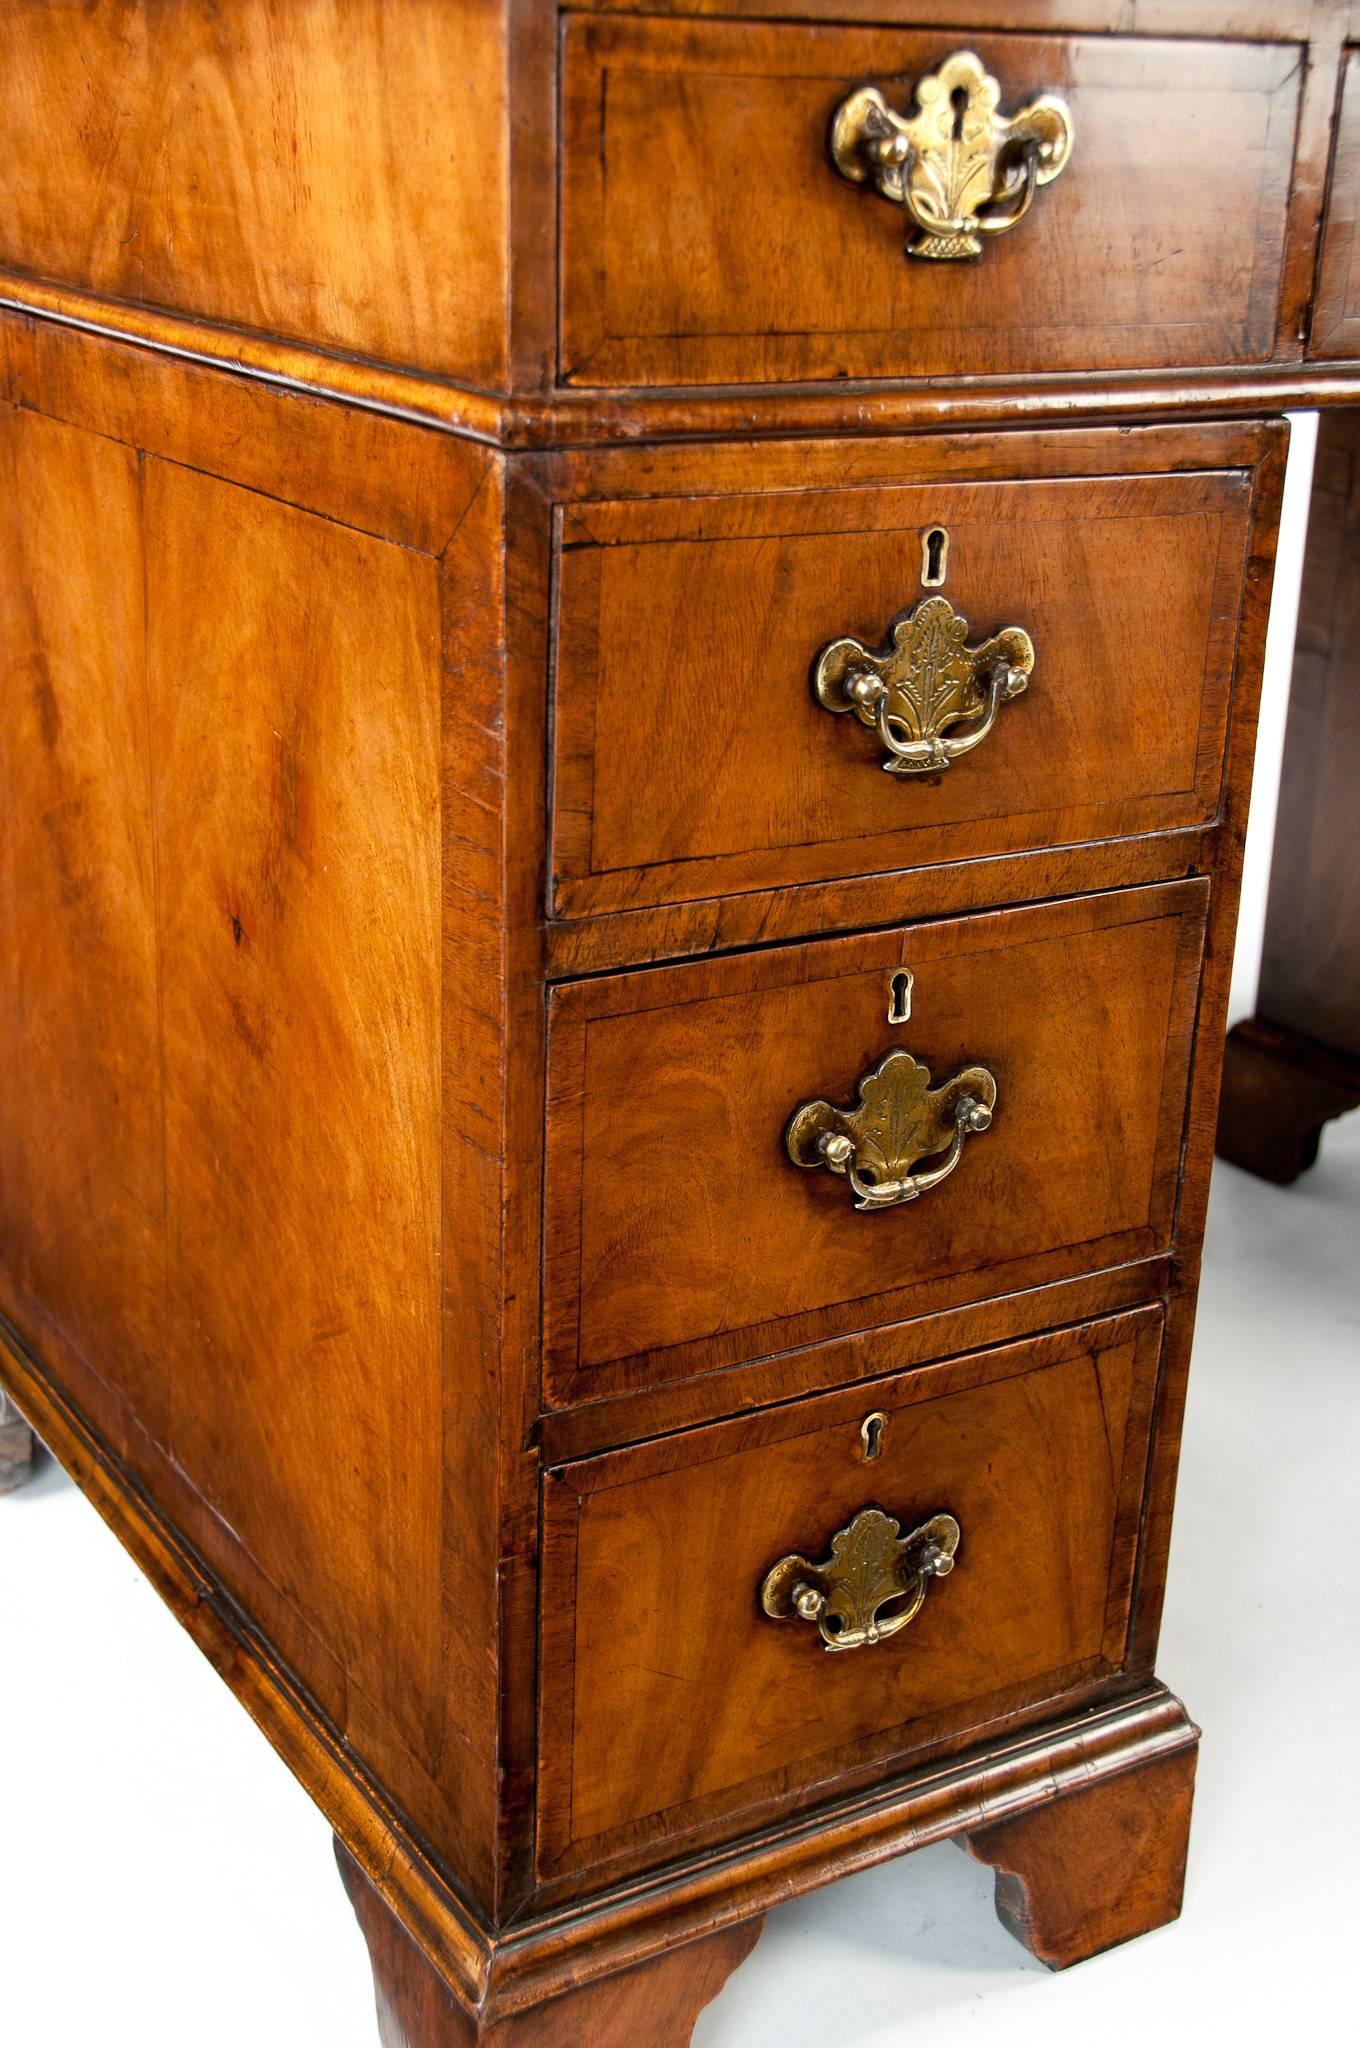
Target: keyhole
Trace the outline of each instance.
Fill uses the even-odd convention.
[[[911,970],[903,968],[893,973],[890,979],[890,1001],[887,1020],[892,1024],[905,1024],[910,1018],[914,977]]]
[[[871,1462],[877,1459],[881,1453],[888,1420],[887,1416],[881,1412],[874,1412],[866,1417],[861,1426],[864,1462]]]
[[[968,106],[969,98],[967,88],[958,85],[951,93],[951,103],[953,110],[953,124],[952,135],[954,142],[963,140],[963,125]]]
[[[948,548],[948,536],[946,530],[940,527],[932,527],[923,534],[921,580],[924,587],[937,589],[945,582]]]

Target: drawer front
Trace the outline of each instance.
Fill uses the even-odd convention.
[[[914,1317],[1164,1251],[1171,1241],[1208,882],[1190,880],[672,968],[644,970],[555,989],[550,999],[545,1272],[545,1392],[550,1405],[681,1378],[824,1337]],[[854,1111],[862,1083],[867,1107],[853,1147],[862,1181],[934,1173],[954,1155],[955,1170],[913,1198],[879,1210],[860,1208],[846,1173],[792,1163],[785,1140],[795,1112],[809,1102]],[[969,1101],[991,1109],[991,1128],[953,1132]],[[824,1121],[808,1142],[845,1133]],[[910,1058],[873,1079],[891,1052]],[[988,1079],[946,1086],[980,1068]]]
[[[549,1474],[544,1483],[540,1855],[545,1872],[641,1850],[655,1838],[790,1804],[808,1784],[849,1783],[912,1752],[1102,1677],[1121,1666],[1125,1648],[1162,1313],[1154,1308],[608,1454]],[[942,1514],[958,1525],[952,1571],[916,1573],[941,1557],[953,1536],[935,1524],[936,1557],[897,1544]],[[824,1598],[826,1623],[785,1612],[800,1583]],[[762,1592],[783,1557],[802,1563],[775,1573],[767,1614]],[[899,1524],[894,1536],[866,1508]]]
[[[929,376],[1253,362],[1269,358],[1274,344],[1302,63],[1295,45],[915,32],[792,24],[604,19],[570,17],[564,46],[563,380],[588,385],[698,384],[835,377]],[[998,82],[1003,116],[1045,95],[1063,100],[1075,135],[1068,162],[1014,227],[967,261],[908,259],[906,210],[836,172],[827,145],[832,113],[853,89],[871,83],[898,116],[911,112],[913,87],[964,46]]]
[[[772,492],[590,504],[564,512],[559,553],[553,841],[556,912],[566,917],[1196,825],[1216,815],[1250,522],[1252,471],[1220,470]],[[845,690],[832,682],[830,708],[809,684],[822,651],[849,638],[876,655],[905,615],[904,642],[878,669],[889,697],[891,748],[870,719],[845,714]],[[1003,627],[1028,636],[1034,657],[1023,693],[986,712]],[[938,742],[944,767],[921,762],[922,740]]]

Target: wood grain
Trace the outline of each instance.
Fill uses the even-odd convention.
[[[550,921],[544,934],[546,971],[553,981],[673,960],[723,954],[754,945],[784,943],[840,931],[851,931],[1212,873],[1222,836],[1218,826],[1100,841],[842,879],[749,890],[677,904]]]
[[[0,1257],[24,1299],[56,1312],[74,1347],[153,1431],[168,1423],[169,1387],[163,1343],[165,1304],[164,1181],[151,741],[146,677],[141,464],[134,450],[51,421],[8,409],[0,414],[0,606],[7,675],[0,738],[5,827],[0,839],[0,1025],[6,1079],[0,1095]]]
[[[1043,376],[879,381],[845,379],[813,384],[675,389],[563,389],[497,395],[438,377],[125,302],[0,266],[0,309],[57,320],[86,335],[115,338],[184,363],[224,366],[250,380],[315,395],[516,452],[677,441],[703,443],[715,436],[926,433],[971,428],[1069,426],[1093,423],[1140,425],[1172,418],[1195,424],[1233,420],[1250,423],[1293,410],[1354,406],[1360,386],[1360,363],[1303,361],[1298,341],[1282,345],[1279,360],[1248,370],[1224,366],[1175,371],[1079,372]],[[1281,332],[1300,336],[1311,301],[1303,289],[1280,307]],[[1290,263],[1311,283],[1311,238]],[[1309,183],[1298,182],[1293,207],[1305,207]],[[1316,170],[1310,186],[1321,199],[1321,172]],[[1326,139],[1327,119],[1312,117]]]
[[[1174,1256],[1166,1253],[1124,1265],[903,1320],[679,1380],[631,1388],[544,1413],[536,1420],[531,1436],[546,1467],[655,1436],[837,1387],[853,1388],[887,1372],[919,1367],[945,1356],[1055,1328],[1084,1324],[1162,1296],[1174,1275]]]
[[[494,1231],[441,1268],[446,1185],[457,1216],[475,1175],[497,1177],[478,1087],[445,1104],[443,1057],[485,1080],[494,1119],[501,1082],[468,1020],[486,1016],[479,976],[501,928],[468,849],[500,831],[486,768],[493,714],[468,715],[475,654],[496,669],[498,512],[488,491],[489,528],[471,518],[489,458],[450,441],[75,335],[6,323],[1,581],[12,675],[0,737],[14,810],[0,853],[6,912],[0,1019],[25,1085],[0,1091],[1,1303],[349,1742],[472,1890],[495,1898],[497,1670],[448,1573],[496,1575],[496,1510],[443,1534],[462,1468],[495,1474],[481,1433],[494,1335],[473,1336],[482,1303],[498,1328]],[[465,1674],[452,1715],[449,1668]]]
[[[942,33],[926,1],[583,2],[570,16],[519,0],[4,1],[7,161],[0,180],[0,615],[3,637],[0,1043],[23,1083],[0,1093],[0,1371],[327,1812],[355,1862],[392,2042],[682,2037],[770,1903],[934,1838],[1002,1829],[1037,1949],[1064,1960],[1163,1914],[1178,1878],[1190,1721],[1153,1680],[1285,433],[1282,403],[1354,398],[1360,364],[1301,360],[1341,42],[1360,31],[1353,0],[1120,0],[963,1],[954,26],[1012,86],[1069,93],[1079,151],[1018,232],[963,271],[906,264],[895,210],[835,180],[822,155],[826,111],[858,76],[901,90]],[[896,788],[860,733],[811,710],[806,666],[824,637],[876,638],[915,591],[923,523],[951,527],[950,594],[980,632],[1024,605],[1041,666],[988,748],[934,787]],[[961,1569],[865,1679],[754,1613],[751,1591],[780,1549],[815,1547],[864,1500],[859,1425],[871,1401],[891,1414],[879,1485],[910,1511],[946,1490],[967,1524]],[[1003,1105],[947,1187],[898,1216],[856,1217],[840,1184],[784,1163],[783,1122],[810,1095],[842,1100],[889,1043],[887,975],[905,960],[919,977],[906,1043],[935,1069],[986,1058]]]
[[[1355,29],[1360,20],[1358,0],[1234,0],[1230,9],[1220,0],[1140,0],[1132,22],[1126,0],[950,0],[950,25],[963,28],[1005,30],[1034,28],[1081,33],[1210,36],[1232,42],[1331,35],[1334,40]],[[836,20],[918,26],[939,33],[940,0],[835,0]],[[701,18],[709,16],[816,20],[827,12],[826,0],[685,0],[683,13]],[[650,16],[677,12],[673,0],[659,7],[656,0],[579,0],[575,12]]]
[[[494,0],[229,0],[182,0],[168,7],[141,0],[5,0],[0,122],[9,143],[0,166],[0,259],[17,268],[112,296],[498,386],[505,380],[508,199],[504,135],[507,92],[501,10]]]
[[[759,1352],[958,1304],[1165,1249],[1172,1230],[1206,891],[1202,882],[1182,884],[596,981],[554,990],[551,1001],[545,1281],[545,1389],[550,1404],[720,1368]],[[856,1213],[842,1178],[789,1166],[782,1135],[795,1108],[817,1098],[853,1103],[858,1080],[894,1045],[905,1045],[940,1081],[962,1066],[983,1062],[999,1083],[997,1118],[947,1183],[917,1204],[871,1216]],[[886,1023],[890,971],[905,964],[918,978],[912,1023],[895,1029]]]
[[[1181,1435],[1188,1382],[1209,1189],[1247,815],[1287,443],[1284,434],[1261,470],[1239,645],[1238,679],[1225,764],[1224,803],[1199,1000],[1197,1048],[1188,1084],[1178,1235],[1173,1285],[1169,1293],[1163,1369],[1153,1433],[1145,1507],[1144,1552],[1133,1627],[1134,1651],[1140,1668],[1151,1670],[1156,1656],[1166,1584]]]
[[[1086,1791],[1077,1791],[1039,1811],[972,1832],[965,1838],[971,1855],[996,1869],[997,1915],[1021,1943],[1051,1968],[1062,1969],[1178,1918],[1181,1908],[1197,1752],[1193,1746]]]
[[[1045,90],[1068,101],[1078,139],[1070,163],[1021,224],[974,264],[906,261],[902,210],[835,174],[824,143],[831,110],[857,82],[877,82],[896,106],[907,82],[928,72],[952,46],[931,35],[805,24],[709,23],[570,16],[565,39],[562,382],[581,384],[701,384],[887,375],[931,376],[1257,362],[1273,355],[1300,84],[1300,50],[1287,45],[1161,43],[1141,38],[974,37],[972,47],[1002,83],[1004,105]]]
[[[342,1878],[367,1943],[374,1974],[380,2038],[384,2048],[543,2048],[630,2048],[641,2037],[657,2048],[687,2048],[695,2020],[754,1947],[763,1928],[763,1915],[750,1918],[711,1936],[668,1950],[653,1961],[602,1977],[580,1989],[500,2019],[489,2019],[462,2003],[337,1839],[336,1850]]]
[[[438,1691],[438,1603],[409,1599],[411,1585],[437,1587],[441,1570],[438,1431],[439,1287],[439,601],[435,564],[221,483],[153,461],[146,482],[151,729],[156,771],[169,1239],[168,1361],[175,1392],[170,1440],[176,1460],[229,1527],[248,1526],[255,1563],[308,1617],[362,1689],[379,1695],[393,1655],[411,1670],[411,1685],[388,1699],[417,1755],[437,1757],[438,1730],[422,1724]]]
[[[1309,357],[1326,360],[1355,356],[1360,350],[1360,212],[1360,51],[1346,50],[1338,84],[1332,166],[1326,189],[1326,215],[1308,348]]]
[[[8,316],[3,322],[14,402],[22,407],[230,482],[368,534],[435,556],[451,543],[493,460],[487,451],[445,434],[413,432],[403,420],[270,385],[125,343],[96,340],[76,329],[36,318]]]
[[[1038,1727],[1017,1726],[1005,1742],[975,1754],[924,1760],[903,1773],[822,1808],[817,1828],[758,1827],[724,1854],[695,1856],[644,1887],[629,1879],[582,1897],[576,1879],[565,1902],[545,1887],[537,1908],[498,1934],[460,1900],[340,1742],[185,1548],[11,1334],[0,1323],[0,1383],[22,1394],[25,1412],[327,1815],[371,1883],[407,1926],[419,1928],[421,1945],[466,2004],[499,2018],[741,1921],[826,1882],[987,1823],[999,1810],[1015,1816],[1183,1750],[1199,1738],[1181,1703],[1160,1684],[1138,1684],[1109,1699],[1085,1702]]]
[[[929,1739],[962,1727],[980,1733],[1001,1695],[1009,1708],[1051,1697],[1122,1663],[1160,1326],[1156,1311],[1079,1332],[1045,1338],[624,1451],[549,1475],[544,1491],[544,1653],[540,1854],[546,1868],[597,1861],[614,1848],[681,1837],[688,1822],[740,1813],[759,1794],[779,1810],[810,1784],[828,1782],[869,1761],[882,1767]],[[828,1656],[812,1626],[774,1623],[759,1611],[759,1585],[779,1555],[825,1556],[830,1537],[870,1503],[910,1526],[943,1509],[963,1527],[958,1566],[899,1638],[862,1650]],[[859,1424],[870,1410],[887,1414],[881,1456],[866,1465]]]
[[[634,446],[565,447],[540,453],[523,466],[553,502],[571,508],[588,522],[593,502],[706,497],[713,500],[759,492],[831,491],[876,486],[1003,483],[1035,477],[1066,478],[1162,475],[1256,467],[1287,430],[1279,420],[1152,422],[1131,419],[1117,429],[1077,420],[1061,435],[1016,416],[1005,434],[959,428],[915,436],[875,430],[872,413],[861,414],[858,403],[839,410],[852,416],[853,426],[801,435],[771,435],[758,412],[748,431],[710,442],[664,438]],[[690,402],[697,420],[706,420],[704,395],[695,393]],[[913,549],[904,566],[919,562],[919,549]],[[721,520],[722,504],[714,502],[710,512]]]

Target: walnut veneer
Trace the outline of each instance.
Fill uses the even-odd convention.
[[[1002,1918],[1058,1967],[1178,1912],[1198,1729],[1154,1674],[1289,405],[1353,403],[1354,9],[1340,1],[1091,0],[959,0],[944,30],[925,0],[688,0],[668,8],[523,0],[0,0],[0,633],[7,673],[0,727],[0,1372],[25,1413],[86,1489],[328,1815],[373,1957],[388,2048],[685,2039],[777,1900],[946,1835],[995,1867]],[[827,124],[856,87],[907,114],[918,82],[971,46],[1011,110],[1057,94],[1076,139],[1060,176],[999,154],[986,174],[1021,215],[971,262],[907,256],[903,207],[836,171]],[[946,149],[973,147],[967,91]],[[930,672],[930,703],[883,694]]]

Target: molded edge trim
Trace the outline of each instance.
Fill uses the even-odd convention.
[[[430,375],[107,297],[0,267],[0,309],[53,321],[104,338],[243,374],[304,394],[346,403],[513,451],[720,438],[786,438],[1004,426],[1238,417],[1360,403],[1360,363],[1291,362],[1257,367],[993,377],[958,380],[879,381],[675,389],[563,389],[541,396],[508,397]]]
[[[493,1960],[491,2001],[497,2014],[509,2014],[541,2001],[555,1989],[621,1968],[697,1935],[720,1930],[833,1880],[947,1838],[1025,1814],[1069,1793],[1198,1745],[1199,1731],[1178,1699],[1154,1679],[1114,1702],[1085,1709],[1042,1728],[892,1780],[868,1792],[618,1887],[586,1903],[544,1915],[500,1935]]]
[[[36,316],[106,339],[153,350],[202,365],[235,371],[309,396],[329,398],[496,445],[504,440],[505,400],[422,372],[408,371],[157,308],[129,303],[0,267],[0,309]]]
[[[0,1318],[0,1383],[111,1528],[316,1803],[363,1872],[467,2006],[490,2022],[700,1936],[735,1924],[829,1881],[945,1838],[1026,1813],[1070,1792],[1196,1745],[1200,1733],[1179,1700],[1156,1680],[1137,1684],[1124,1696],[959,1758],[954,1758],[565,1907],[494,1932],[452,1890],[289,1675],[52,1381],[13,1327]]]

